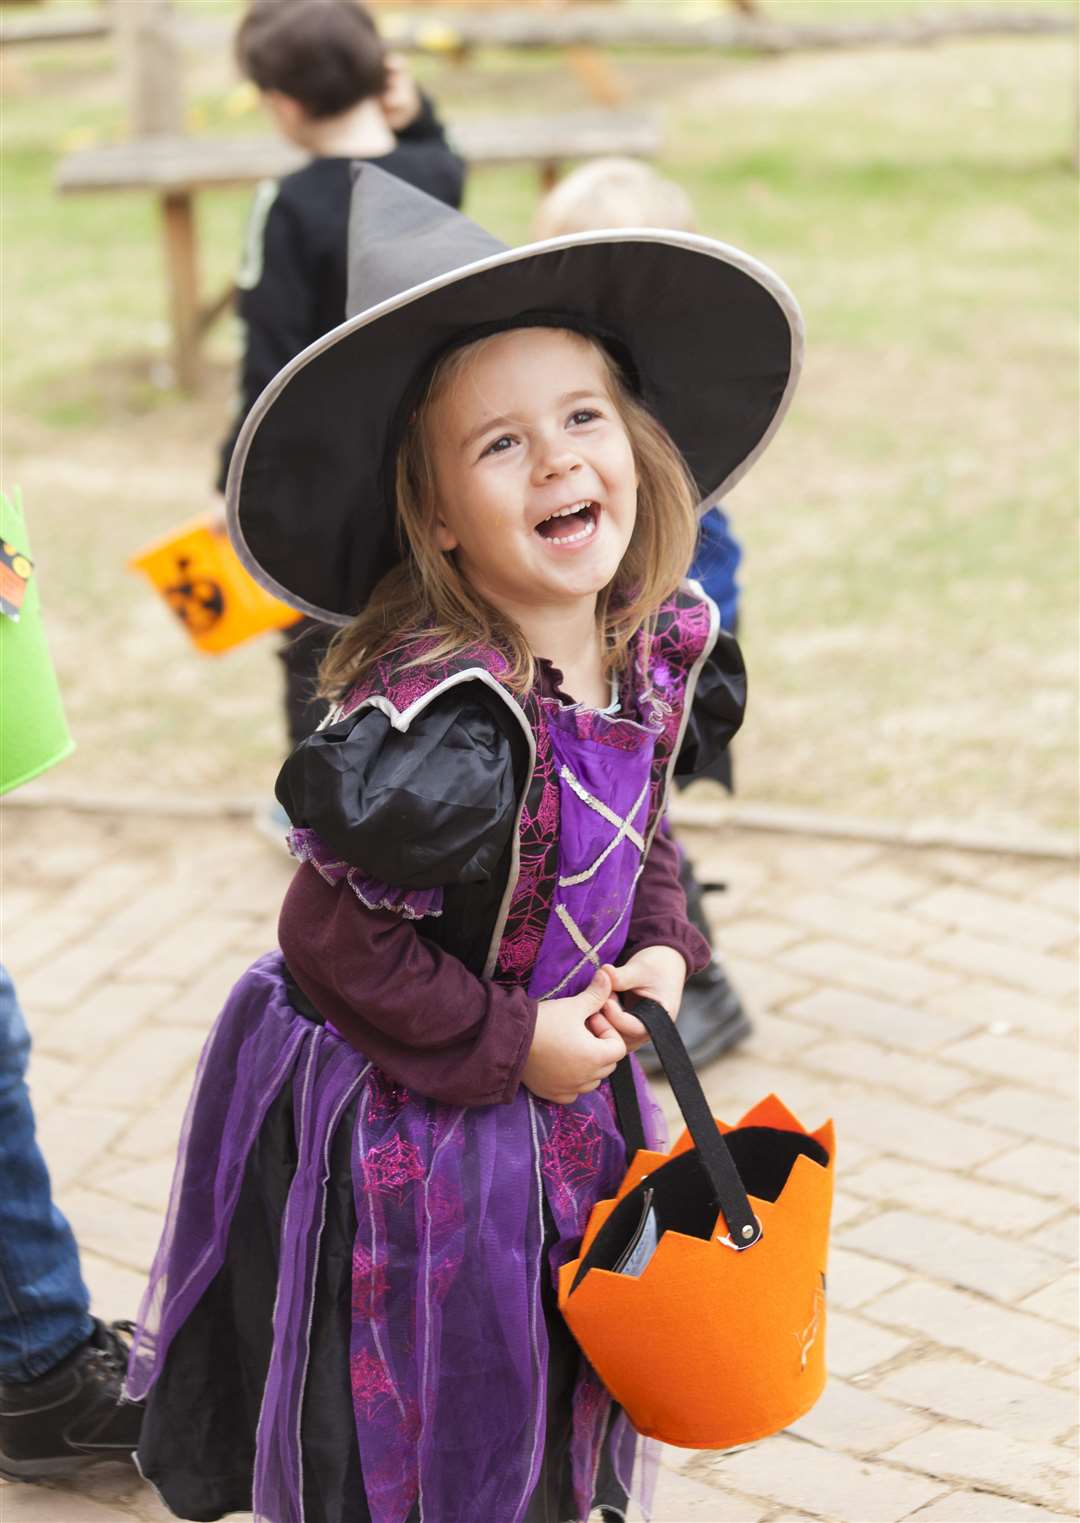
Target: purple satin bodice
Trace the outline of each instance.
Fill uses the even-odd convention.
[[[529,994],[538,999],[570,997],[587,987],[600,963],[616,961],[625,943],[637,880],[642,868],[648,827],[650,782],[656,732],[630,719],[579,706],[566,706],[545,698],[542,709],[558,781],[560,818],[556,885],[549,917],[529,983]]]

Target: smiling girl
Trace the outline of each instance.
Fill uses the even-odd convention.
[[[240,979],[208,1042],[185,1130],[172,1201],[132,1357],[130,1394],[149,1398],[138,1460],[178,1516],[206,1520],[251,1507],[264,1523],[571,1523],[598,1506],[612,1519],[649,1494],[648,1454],[579,1354],[555,1307],[554,1274],[574,1255],[593,1203],[615,1189],[627,1163],[608,1078],[646,1034],[619,997],[648,994],[676,1013],[684,980],[710,953],[686,918],[674,849],[658,827],[672,771],[704,765],[738,728],[745,692],[741,657],[699,589],[678,584],[693,547],[697,508],[742,473],[776,430],[798,370],[802,330],[787,288],[747,257],[701,238],[646,231],[561,239],[512,252],[428,198],[366,168],[353,195],[353,317],[286,368],[248,418],[229,480],[236,546],[260,581],[304,611],[343,626],[322,671],[336,711],[287,761],[278,784],[299,866],[281,913],[280,946]]]

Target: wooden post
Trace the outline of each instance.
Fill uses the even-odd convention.
[[[175,371],[178,385],[188,392],[196,389],[199,377],[199,351],[200,327],[196,227],[193,195],[189,192],[164,194],[161,199],[166,267],[169,288]]]
[[[129,129],[133,139],[183,135],[185,129],[181,51],[176,28],[173,0],[110,0],[110,11],[116,31],[124,91],[128,104]],[[199,317],[199,293],[194,199],[191,193],[167,193],[160,198],[164,259],[170,310],[174,369],[179,387],[194,391],[198,383]]]
[[[184,119],[181,56],[172,0],[112,0],[111,13],[116,32],[124,92],[127,101],[130,133],[136,138],[184,133]]]

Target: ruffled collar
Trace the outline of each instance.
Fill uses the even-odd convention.
[[[542,698],[555,700],[562,705],[576,708],[582,706],[564,689],[564,673],[549,660],[543,657],[537,657],[538,679],[538,688]],[[619,686],[617,677],[613,672],[611,680],[611,700],[609,704],[596,712],[607,715],[618,715],[620,710]]]

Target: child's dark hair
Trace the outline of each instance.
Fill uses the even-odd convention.
[[[296,100],[313,120],[335,117],[366,99],[381,94],[386,85],[385,48],[370,14],[358,0],[254,0],[239,26],[234,43],[240,71],[262,91],[278,91]]]

